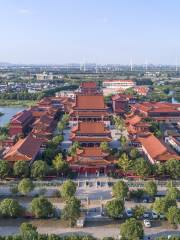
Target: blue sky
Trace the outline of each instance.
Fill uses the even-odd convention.
[[[48,64],[60,63],[81,62],[113,63],[128,64],[131,58],[133,62],[138,64],[147,62],[150,63],[175,64],[177,58],[180,63],[180,0],[0,0],[0,62]]]

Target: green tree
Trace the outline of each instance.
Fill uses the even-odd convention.
[[[63,136],[62,135],[58,135],[58,136],[53,137],[52,141],[56,147],[57,146],[63,141]]]
[[[146,192],[148,196],[153,197],[157,194],[157,186],[155,182],[153,181],[148,181],[147,183],[146,181],[144,188],[145,188],[145,192]]]
[[[18,191],[22,194],[24,195],[30,192],[34,189],[34,185],[32,181],[30,179],[26,178],[25,178],[21,180],[18,185]]]
[[[44,161],[50,164],[51,164],[52,160],[54,157],[56,153],[56,146],[53,144],[55,143],[49,142],[48,145],[48,147],[47,147],[43,153],[43,157]],[[51,146],[49,146],[49,145],[53,145]]]
[[[177,206],[177,204],[175,200],[167,198],[168,197],[165,197],[161,198],[157,198],[153,204],[153,208],[157,213],[161,213],[166,214],[166,211],[167,213],[169,207],[173,206]]]
[[[160,176],[165,176],[166,172],[166,169],[165,164],[160,163],[156,163],[158,164],[155,164],[155,175]]]
[[[165,165],[167,173],[173,178],[176,179],[180,177],[180,161],[178,160],[168,160],[170,161],[166,161]]]
[[[58,176],[60,174],[58,173],[63,173],[67,171],[68,170],[68,166],[67,162],[63,160],[63,158],[62,154],[59,153],[59,154],[55,156],[54,160],[52,162],[53,166],[57,173]]]
[[[120,131],[123,131],[125,127],[124,120],[118,116],[113,116],[113,120],[116,128],[117,129]]]
[[[75,226],[77,220],[80,216],[80,209],[81,203],[80,205],[80,200],[79,200],[73,196],[74,197],[70,197],[67,201],[62,213],[62,218],[67,221],[69,221],[69,223],[71,227]]]
[[[109,152],[110,151],[109,144],[106,142],[101,142],[100,146],[101,150],[105,152]]]
[[[19,204],[17,200],[7,198],[7,199],[2,200],[0,203],[0,214],[4,217],[17,217],[21,216],[21,215],[23,211],[23,209]]]
[[[62,198],[66,200],[73,196],[74,196],[74,195],[76,192],[76,185],[73,181],[69,180],[66,180],[62,185],[60,189],[60,191]]]
[[[40,197],[34,198],[31,203],[31,210],[34,216],[40,218],[46,218],[52,216],[52,215],[54,212],[53,206],[51,202],[50,202],[45,198],[41,196]]]
[[[175,226],[178,224],[180,224],[180,209],[175,206],[172,206],[168,208],[168,211],[166,215],[167,218],[169,223]]]
[[[31,172],[31,176],[34,178],[41,179],[47,175],[48,171],[48,165],[46,164],[47,163],[41,160],[37,160],[39,161],[35,161],[32,165]]]
[[[77,154],[76,153],[77,149],[81,148],[80,144],[78,142],[74,142],[72,146],[70,147],[69,152],[68,150],[69,155],[73,156]]]
[[[119,140],[122,147],[123,148],[125,148],[126,144],[127,146],[127,142],[128,142],[126,137],[122,135]]]
[[[136,165],[134,166],[136,174],[140,176],[146,177],[150,175],[151,173],[151,167],[148,161],[147,161],[143,158],[138,158],[135,162],[134,164]]]
[[[129,153],[129,156],[133,159],[138,159],[136,158],[140,157],[140,153],[139,153],[138,149],[134,148],[132,148]]]
[[[29,164],[25,161],[20,160],[20,161],[15,162],[13,166],[13,171],[15,176],[22,177],[27,177],[29,174]]]
[[[124,209],[124,205],[123,201],[122,201],[118,199],[113,199],[115,200],[108,201],[105,206],[106,211],[109,217],[117,219],[115,218],[119,218],[122,213],[123,213]]]
[[[115,198],[120,198],[118,199],[124,200],[125,196],[126,198],[129,190],[127,184],[123,181],[119,181],[117,182],[113,185],[112,191],[113,195]]]
[[[169,187],[167,190],[166,196],[167,198],[176,200],[177,199],[180,197],[180,192],[178,188],[171,186],[173,187]]]
[[[123,153],[120,157],[118,161],[118,167],[124,171],[122,172],[126,172],[131,168],[132,164],[132,161],[131,161],[126,153]]]
[[[64,132],[63,131],[65,127],[65,123],[61,121],[59,121],[57,127],[60,132]]]
[[[140,222],[133,218],[126,220],[125,223],[121,224],[120,230],[120,234],[121,234],[123,240],[138,240],[143,238],[144,237],[144,233],[142,224]]]
[[[144,206],[140,205],[136,205],[133,209],[134,217],[137,219],[141,219],[142,218],[144,213],[146,209]]]
[[[37,240],[38,238],[38,236],[37,227],[33,226],[32,224],[26,223],[22,223],[20,227],[20,234],[22,237],[22,239],[27,240]]]
[[[0,160],[0,178],[3,179],[8,176],[8,175],[10,171],[10,167],[8,162],[4,160]]]

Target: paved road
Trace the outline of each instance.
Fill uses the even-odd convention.
[[[32,223],[38,227],[38,231],[41,233],[46,233],[52,234],[50,233],[59,234],[71,234],[76,233],[85,235],[90,234],[98,238],[101,238],[109,236],[117,238],[118,235],[120,230],[120,225],[119,223],[115,223],[113,224],[108,222],[104,223],[96,222],[89,223],[88,225],[83,228],[77,229],[79,228],[72,228],[66,227],[62,224],[60,220],[36,220],[32,222]],[[167,236],[173,233],[179,236],[180,236],[180,231],[178,230],[175,231],[171,229],[168,225],[164,224],[164,225],[157,226],[153,228],[146,228],[145,230],[146,240],[148,236],[151,236],[151,239],[155,239],[155,237],[160,236],[164,231],[163,235]],[[20,223],[18,224],[11,222],[8,226],[0,223],[0,235],[5,235],[14,234],[18,233]]]

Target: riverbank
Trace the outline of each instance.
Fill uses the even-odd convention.
[[[37,104],[37,101],[33,100],[0,100],[0,106],[5,107],[5,106],[12,107],[10,106],[15,107],[29,107],[33,106]]]

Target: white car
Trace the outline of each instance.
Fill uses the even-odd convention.
[[[132,217],[133,216],[133,212],[131,208],[127,208],[129,209],[126,209],[126,213],[127,217]]]
[[[158,219],[158,214],[154,211],[152,211],[152,218],[154,219]]]
[[[146,219],[144,221],[144,226],[148,228],[152,227],[151,226],[151,224],[150,220]]]

